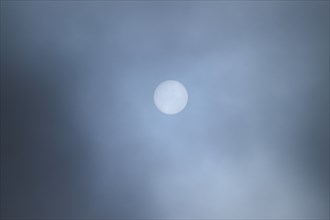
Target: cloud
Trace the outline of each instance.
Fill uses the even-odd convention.
[[[48,218],[329,218],[329,64],[329,19],[328,2],[221,2],[23,2],[2,2],[2,81],[1,164],[1,203],[3,217]],[[153,105],[153,92],[159,83],[170,78],[184,83],[189,93],[189,103],[184,111],[174,116],[163,115]]]

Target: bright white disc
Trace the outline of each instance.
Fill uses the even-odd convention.
[[[166,114],[170,114],[170,115],[179,113],[180,112],[186,107],[188,100],[188,94],[186,89],[180,82],[172,80],[167,80],[158,85],[154,93],[154,102],[157,108],[162,112]]]

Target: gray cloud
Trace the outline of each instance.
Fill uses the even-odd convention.
[[[329,218],[329,1],[268,1],[150,2],[119,2],[115,1],[59,2],[48,1],[14,2],[1,2],[2,17],[1,48],[2,73],[1,146],[1,215],[5,217],[46,218],[180,218]],[[159,83],[172,78],[183,83],[189,91],[188,107],[178,115],[170,116],[160,113],[153,105],[153,91]]]

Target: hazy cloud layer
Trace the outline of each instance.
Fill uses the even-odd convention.
[[[207,2],[111,1],[27,1],[1,1],[1,69],[1,217],[47,218],[313,218],[329,218],[329,1],[211,1]],[[153,104],[153,91],[159,83],[169,79],[177,80],[185,85],[189,93],[188,107],[178,115],[168,116],[158,111]]]

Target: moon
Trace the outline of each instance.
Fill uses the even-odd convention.
[[[182,111],[186,106],[188,102],[188,93],[184,85],[177,81],[173,80],[168,80],[159,84],[155,90],[154,95],[154,102],[159,111],[169,115],[173,115],[178,113]]]

